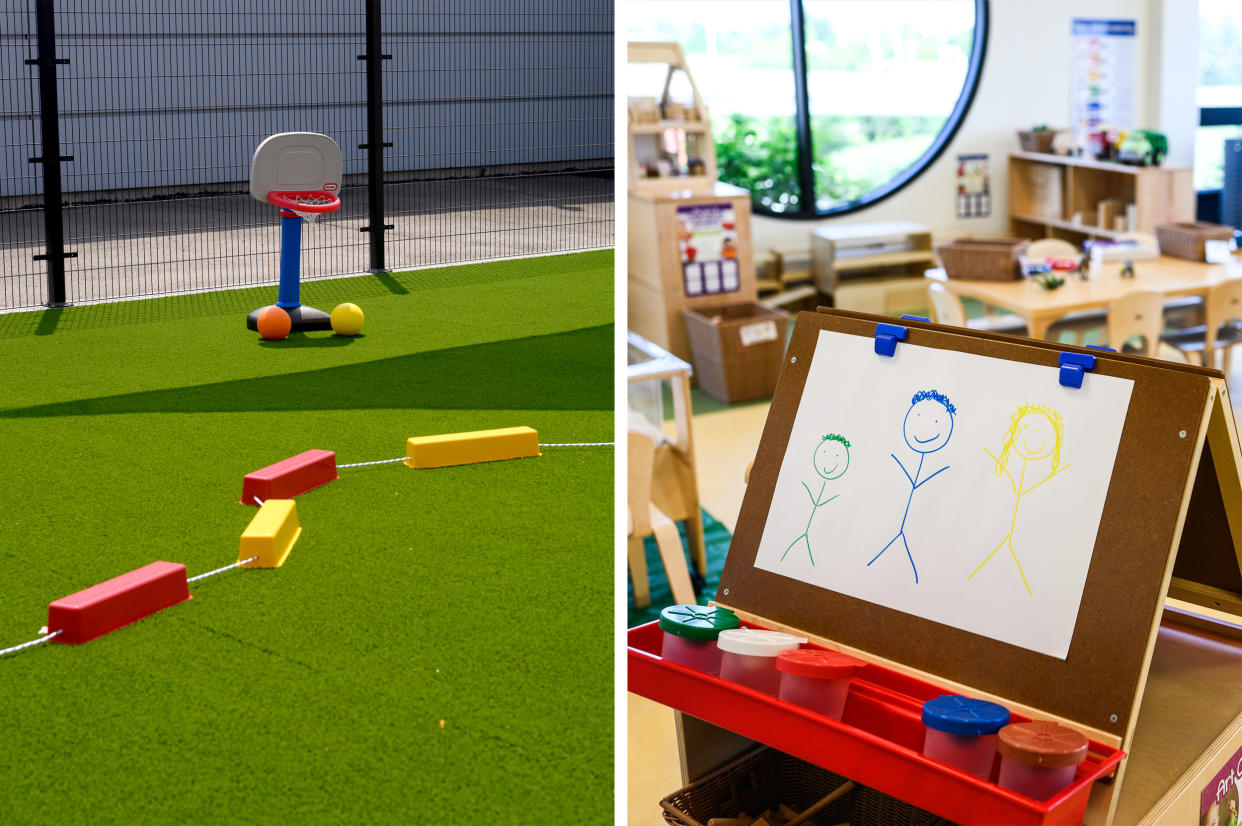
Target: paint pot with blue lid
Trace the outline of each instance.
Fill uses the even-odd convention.
[[[947,764],[985,780],[989,779],[997,755],[997,733],[1009,722],[1010,712],[999,704],[958,695],[944,695],[924,702],[921,719],[926,727],[923,755]]]

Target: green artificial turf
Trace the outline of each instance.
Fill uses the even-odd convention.
[[[397,463],[340,470],[340,479],[296,499],[303,535],[280,570],[232,570],[190,585],[193,599],[82,646],[48,643],[0,658],[0,823],[479,823],[610,822],[613,810],[613,452],[610,448],[546,448],[539,458],[418,471]],[[47,602],[159,559],[184,563],[191,576],[236,561],[239,536],[256,509],[238,504],[244,474],[310,448],[334,449],[339,464],[400,457],[409,436],[521,425],[537,428],[541,442],[610,442],[613,437],[613,258],[609,251],[303,284],[303,302],[326,309],[353,300],[367,313],[363,334],[351,340],[315,332],[264,343],[243,327],[245,313],[274,299],[275,287],[0,316],[0,647],[33,639],[47,618]]]

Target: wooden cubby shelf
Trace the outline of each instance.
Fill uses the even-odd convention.
[[[1065,156],[1021,151],[1009,156],[1009,209],[1012,233],[1024,237],[1040,235],[1078,241],[1091,238],[1114,239],[1130,233],[1153,233],[1155,225],[1178,221],[1191,221],[1194,217],[1194,197],[1192,170],[1188,167],[1138,167]],[[1123,204],[1134,204],[1134,221],[1123,228],[1099,225],[1100,213],[1109,211],[1108,202],[1117,203],[1116,217],[1126,216]]]

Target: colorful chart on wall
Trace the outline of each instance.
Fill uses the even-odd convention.
[[[1079,390],[1059,385],[1058,369],[903,343],[892,358],[876,355],[870,338],[821,330],[754,563],[760,569],[1054,657],[1067,657],[1133,385],[1130,380],[1092,374]]]
[[[730,202],[679,207],[677,211],[679,248],[683,269],[685,294],[690,297],[739,291],[740,287],[740,272],[738,260],[738,245],[735,210]]]
[[[1135,20],[1111,19],[1076,19],[1072,21],[1071,71],[1072,124],[1075,135],[1085,135],[1103,128],[1129,129],[1136,125],[1137,51]]]

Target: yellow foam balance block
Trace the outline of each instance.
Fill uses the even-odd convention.
[[[523,426],[518,427],[408,438],[406,465],[413,468],[432,468],[536,456],[540,455],[537,430]]]
[[[238,562],[258,556],[254,561],[240,567],[246,568],[278,568],[284,563],[302,531],[297,518],[296,505],[293,500],[270,499],[265,501],[242,534]]]

